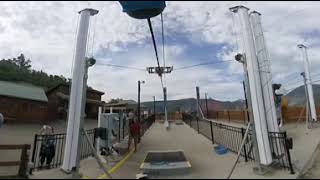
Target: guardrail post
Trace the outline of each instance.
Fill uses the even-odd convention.
[[[121,120],[122,118],[119,113],[119,120],[118,131],[117,135],[118,137],[118,141],[120,144],[121,140],[121,132],[120,134],[121,130]]]
[[[213,132],[212,121],[210,121],[210,125],[211,133],[212,144],[214,144],[214,139]]]
[[[37,141],[38,137],[37,133],[34,137],[33,149],[32,154],[31,162],[33,163],[33,166],[35,166],[35,157],[37,156],[35,156],[37,145]],[[29,173],[30,174],[32,175],[33,168],[30,168]]]
[[[122,126],[122,134],[123,140],[125,137],[125,123],[126,119],[127,118],[123,117]]]
[[[21,157],[19,169],[19,173],[18,173],[20,177],[26,178],[27,177],[27,173],[25,172],[27,172],[28,160],[28,146],[26,143],[22,149],[21,153]]]
[[[197,123],[198,134],[199,132],[200,134],[199,123],[199,117],[196,117]]]
[[[244,150],[245,163],[246,162],[248,162],[248,157],[246,148],[246,144],[244,144],[243,148]],[[245,131],[244,128],[241,128],[242,139],[246,137],[243,136],[245,135]],[[246,142],[245,143],[247,142],[247,139]],[[240,150],[241,152],[241,149]]]
[[[287,159],[289,164],[290,174],[295,174],[295,172],[294,172],[291,160],[290,152],[288,147],[287,138],[287,134],[285,130],[284,135],[285,143],[285,147],[287,155]]]

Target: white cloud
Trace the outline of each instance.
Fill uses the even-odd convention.
[[[138,20],[131,18],[122,12],[119,2],[1,2],[2,10],[0,14],[0,58],[6,58],[16,56],[22,52],[32,60],[33,67],[55,74],[62,74],[70,78],[75,40],[75,33],[78,20],[78,11],[88,6],[99,9],[99,14],[91,19],[91,23],[89,47],[89,54],[94,51],[108,50],[102,62],[143,68],[156,64],[146,20]],[[267,44],[272,62],[272,69],[274,82],[285,83],[287,79],[292,77],[302,70],[302,64],[298,49],[295,47],[299,43],[305,43],[310,47],[308,52],[313,74],[320,68],[320,42],[319,33],[310,37],[307,33],[320,32],[319,19],[319,2],[232,2],[228,1],[220,2],[197,1],[191,2],[181,2],[169,1],[164,12],[164,19],[166,35],[170,38],[174,34],[185,34],[192,43],[200,44],[225,45],[217,55],[220,60],[231,60],[237,52],[236,49],[229,49],[235,45],[235,37],[232,33],[233,23],[229,7],[240,4],[244,4],[248,7],[261,13]],[[242,65],[237,63],[228,63],[225,69],[213,69],[209,67],[199,67],[187,70],[174,72],[167,76],[168,92],[169,98],[195,97],[195,86],[200,86],[203,91],[207,91],[213,97],[221,99],[229,97],[237,99],[243,96],[241,83],[234,81],[232,74],[242,75]],[[151,100],[153,95],[162,97],[159,79],[156,75],[150,75],[146,72],[100,66],[96,66],[90,69],[89,85],[106,92],[106,99],[121,97],[131,99],[136,99],[137,80],[147,80],[142,89],[143,100]],[[184,51],[188,45],[178,41],[173,45],[166,47],[166,58],[168,63],[178,67],[187,66],[186,62],[197,62],[192,58],[181,60],[180,56],[188,52]],[[160,31],[160,17],[152,19],[156,33]],[[116,57],[108,54],[115,53]],[[93,37],[95,37],[92,51]]]

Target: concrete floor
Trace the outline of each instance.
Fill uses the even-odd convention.
[[[170,130],[167,132],[162,124],[156,123],[151,128],[145,135],[142,140],[137,152],[132,155],[123,165],[112,174],[113,178],[120,179],[135,178],[137,174],[142,172],[139,168],[145,157],[148,151],[158,150],[183,150],[187,159],[190,161],[192,167],[188,173],[183,175],[175,175],[156,177],[159,178],[179,178],[194,179],[198,178],[203,179],[212,178],[210,179],[222,178],[226,178],[231,169],[236,156],[236,154],[229,152],[224,155],[217,155],[213,150],[213,146],[210,140],[209,140],[202,135],[198,133],[187,125],[172,125]],[[260,179],[275,178],[294,178],[294,175],[290,175],[288,171],[284,170],[276,170],[272,173],[267,174],[263,176],[258,175],[253,172],[254,163],[245,163],[241,157],[240,160],[231,178],[248,178],[252,179],[256,178]],[[90,160],[86,160],[82,169],[82,174],[90,178],[97,178],[102,173],[94,159]]]
[[[127,162],[125,162],[123,166],[116,170],[112,175],[114,179],[131,178],[135,178],[137,174],[141,172],[139,168],[145,157],[148,151],[158,150],[183,150],[187,159],[190,161],[192,167],[190,173],[183,176],[169,176],[172,178],[225,178],[227,173],[231,167],[231,161],[235,158],[235,154],[228,152],[227,154],[220,156],[215,154],[212,143],[207,139],[190,128],[186,125],[172,125],[170,130],[167,132],[162,124],[156,123],[147,132],[143,137],[137,152],[132,155]],[[84,167],[83,174],[91,178],[97,178],[98,176],[93,173],[89,169]],[[90,162],[86,162],[91,165],[85,167],[89,167],[93,169],[97,172],[98,167],[96,163]],[[91,167],[95,165],[95,169]]]
[[[143,137],[137,152],[130,157],[123,165],[112,174],[115,179],[122,178],[135,178],[137,174],[141,172],[139,168],[141,163],[144,159],[147,152],[154,150],[175,150],[179,149],[184,150],[186,156],[192,166],[191,172],[183,176],[171,176],[171,178],[225,178],[230,170],[236,157],[234,153],[228,152],[227,154],[220,156],[213,151],[213,146],[209,139],[198,133],[187,125],[172,125],[170,130],[167,132],[162,124],[156,123],[146,133]],[[293,138],[294,148],[291,152],[293,162],[297,171],[301,170],[309,161],[312,153],[319,142],[320,128],[316,127],[311,130],[306,130],[303,123],[299,124],[296,123],[292,124],[287,124],[282,128],[288,132],[288,136]],[[34,133],[41,126],[37,126],[26,126],[6,127],[0,130],[0,143],[32,143]],[[256,178],[260,179],[269,178],[296,178],[297,174],[291,176],[287,170],[276,170],[264,176],[256,175],[253,171],[254,163],[246,163],[241,159],[236,168],[231,178],[248,178],[252,179]],[[99,168],[95,160],[91,158],[81,161],[81,170],[82,174],[90,178],[96,178],[103,173]],[[58,173],[53,173],[58,170],[51,170],[49,171],[43,171],[38,173],[38,177],[53,178],[64,178]],[[319,173],[320,167],[315,164],[313,171],[313,177],[320,177]],[[0,161],[8,156],[4,156],[1,151]],[[200,124],[201,128],[209,129],[204,124]],[[94,127],[96,123],[93,123],[87,127]],[[320,166],[320,156],[318,161]],[[4,172],[0,170],[0,175]]]
[[[320,148],[319,150],[320,144],[320,123],[315,123],[311,129],[306,129],[306,126],[304,122],[299,123],[294,123],[285,125],[284,128],[287,132],[289,137],[293,137],[294,146],[292,151],[291,149],[292,159],[298,175],[302,178],[320,178]]]
[[[287,131],[287,133],[288,137],[292,137],[293,139],[293,148],[294,149],[290,150],[292,157],[292,161],[297,172],[301,171],[308,163],[311,159],[310,159],[317,146],[320,142],[320,129],[319,124],[317,124],[311,129],[306,130],[305,123],[291,123],[289,124],[285,124],[285,125],[282,129]]]

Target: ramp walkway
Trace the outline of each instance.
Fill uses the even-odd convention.
[[[139,146],[137,152],[129,154],[131,155],[117,167],[113,168],[112,175],[114,179],[128,179],[136,178],[137,174],[141,173],[140,167],[146,156],[149,151],[162,151],[183,150],[187,160],[191,163],[191,168],[188,173],[181,175],[174,175],[176,174],[155,177],[158,178],[184,178],[188,179],[205,178],[226,178],[236,157],[236,154],[229,152],[223,155],[219,155],[214,152],[212,142],[205,137],[194,130],[184,123],[177,125],[176,123],[172,123],[168,132],[162,124],[156,121],[143,137]],[[230,178],[260,178],[258,179],[267,178],[294,178],[294,176],[283,170],[275,171],[264,176],[254,174],[253,170],[254,164],[251,162],[244,162],[244,159],[240,159],[236,169],[232,177]],[[81,172],[85,178],[95,178],[102,179],[107,178],[99,168],[94,159],[88,159],[82,162]]]

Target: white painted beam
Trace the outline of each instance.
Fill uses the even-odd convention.
[[[251,24],[249,20],[248,8],[243,6],[237,6],[229,9],[234,13],[239,14],[241,27],[239,27],[241,30],[243,35],[244,53],[247,66],[249,85],[254,121],[256,132],[257,143],[259,152],[260,159],[260,163],[264,165],[269,165],[272,163],[272,159],[269,140],[268,135],[266,118],[265,117],[265,111],[264,106],[263,97],[260,80],[260,75],[258,72],[258,65],[255,48],[253,36],[251,28]]]
[[[256,51],[258,62],[259,69],[258,73],[260,74],[262,91],[263,95],[264,104],[268,129],[269,132],[279,132],[279,128],[276,111],[274,99],[273,94],[272,84],[271,63],[268,53],[263,32],[263,30],[261,20],[261,14],[255,11],[254,11],[250,13],[250,19],[252,27],[252,30],[254,38]]]

